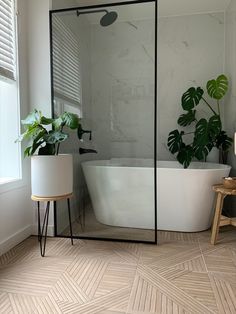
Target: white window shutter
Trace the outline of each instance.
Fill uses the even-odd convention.
[[[53,74],[54,96],[57,98],[78,106],[81,106],[81,73],[79,55],[79,42],[73,33],[65,24],[59,16],[53,16],[52,23],[52,29],[53,35],[52,39],[53,67]]]
[[[0,76],[10,79],[15,80],[15,39],[14,6],[14,0],[0,0]]]

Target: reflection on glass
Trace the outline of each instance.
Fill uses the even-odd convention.
[[[70,11],[52,13],[52,38],[54,109],[55,115],[67,110],[78,114],[82,119],[83,132],[82,136],[83,146],[82,150],[76,137],[72,134],[69,142],[62,147],[63,153],[73,153],[74,159],[74,197],[72,206],[73,210],[73,231],[75,236],[95,238],[108,238],[126,240],[149,241],[155,241],[154,166],[154,121],[155,47],[155,2],[127,5],[120,5],[98,9],[83,10],[82,8]],[[67,234],[69,230],[67,223],[67,213],[65,208],[58,204],[57,214],[58,234]]]

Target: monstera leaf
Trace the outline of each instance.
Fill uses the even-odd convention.
[[[183,136],[184,132],[180,132],[177,130],[173,130],[175,131],[170,132],[168,138],[168,142],[167,144],[170,151],[173,154],[177,153],[180,149],[183,143],[182,138],[182,134]]]
[[[45,116],[42,116],[40,122],[42,125],[49,125],[53,123],[54,119],[50,118],[46,118]]]
[[[214,143],[209,142],[208,144],[204,145],[196,145],[196,147],[193,143],[194,157],[196,157],[199,161],[203,160],[206,160],[206,158],[212,149],[214,145],[212,144]]]
[[[44,136],[44,139],[47,144],[54,144],[64,141],[68,138],[68,134],[66,134],[60,131],[50,131],[49,133]]]
[[[220,148],[224,151],[228,151],[232,145],[233,143],[233,139],[227,136],[226,132],[225,131],[221,131],[217,137],[216,140],[216,146],[219,150]]]
[[[177,155],[177,160],[185,167],[183,168],[188,168],[194,156],[194,152],[192,146],[183,144],[178,154]]]
[[[178,121],[177,121],[180,126],[184,126],[184,127],[189,125],[196,120],[195,116],[196,112],[196,110],[192,110],[188,111],[186,114],[182,114],[179,118]]]
[[[191,87],[183,94],[182,99],[182,108],[185,110],[189,111],[199,104],[200,100],[201,100],[204,93],[203,89],[200,87],[196,87],[198,88]]]
[[[199,160],[205,160],[207,156],[213,147],[214,145],[214,140],[219,134],[221,130],[221,121],[219,116],[218,115],[214,115],[208,121],[205,119],[200,119],[196,126],[195,134],[194,139],[193,145],[194,153],[195,157]]]
[[[22,125],[24,125],[26,127],[31,126],[29,125],[39,124],[41,119],[42,115],[41,111],[39,111],[35,109],[35,110],[30,113],[24,120],[21,120]]]
[[[207,144],[209,140],[214,138],[220,133],[221,129],[221,121],[219,116],[217,115],[213,115],[209,120],[209,122],[205,119],[204,118],[200,119],[196,125],[195,135],[194,142],[198,145],[205,145]]]
[[[226,93],[228,89],[228,80],[226,76],[224,75],[220,75],[216,80],[214,79],[207,82],[207,91],[210,97],[216,99],[216,100],[220,100]]]
[[[66,125],[68,127],[71,129],[77,129],[79,125],[79,119],[77,115],[72,113],[65,112],[65,113],[58,118],[53,122],[53,125],[57,130]]]

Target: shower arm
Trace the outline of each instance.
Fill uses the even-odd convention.
[[[108,13],[108,10],[104,9],[98,9],[100,10],[86,11],[82,11],[82,12],[77,10],[77,16],[81,15],[81,14],[96,13],[100,12],[104,12]]]

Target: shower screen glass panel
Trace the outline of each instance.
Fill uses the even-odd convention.
[[[65,111],[78,114],[81,119],[81,126],[77,133],[71,131],[69,141],[61,145],[61,153],[73,153],[74,167],[74,196],[71,201],[74,236],[82,238],[111,239],[150,242],[156,242],[156,218],[155,147],[156,114],[155,105],[156,26],[155,11],[155,1],[145,2],[122,3],[108,6],[100,5],[55,11],[51,11],[51,40],[53,111],[55,117]],[[69,229],[66,204],[58,202],[56,210],[56,235],[69,236]]]

